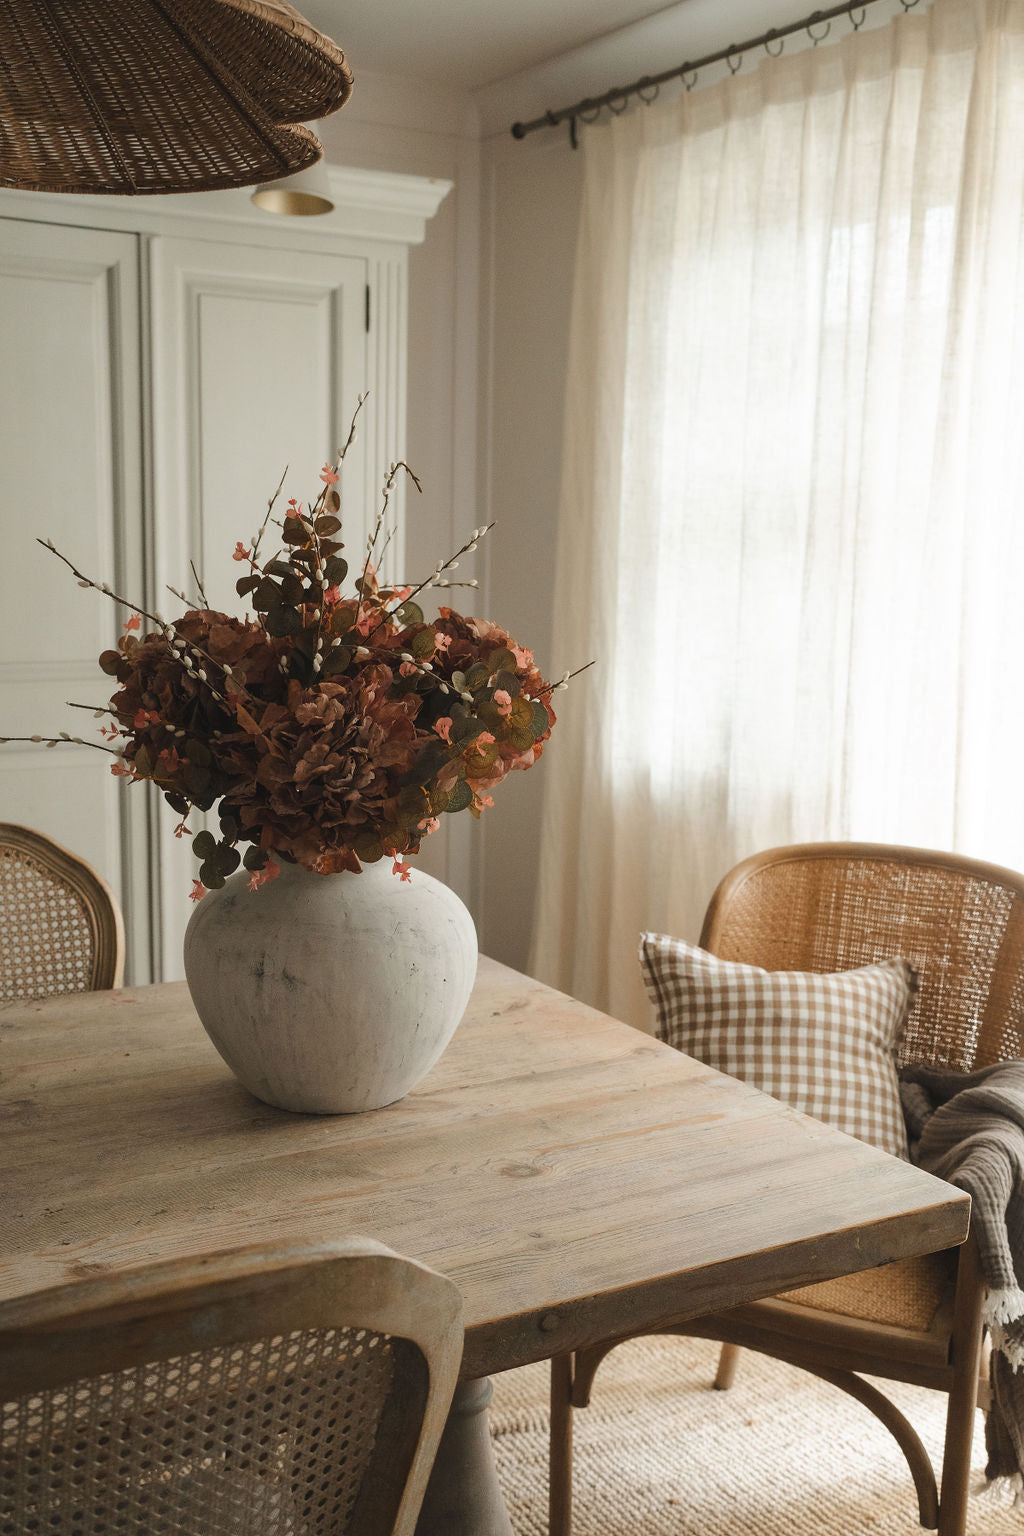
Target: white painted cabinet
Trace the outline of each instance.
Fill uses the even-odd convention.
[[[4,524],[0,587],[0,735],[68,732],[97,740],[99,722],[65,701],[103,704],[111,691],[95,660],[115,639],[125,616],[98,594],[78,587],[72,574],[34,541],[48,536],[87,573],[169,616],[182,608],[166,587],[195,592],[189,561],[194,560],[212,605],[239,612],[232,550],[253,533],[287,464],[284,497],[315,494],[320,466],[341,447],[358,394],[369,391],[357,443],[347,458],[342,486],[346,545],[361,547],[385,464],[404,453],[406,255],[448,186],[433,183],[427,196],[417,178],[368,178],[349,172],[345,185],[360,217],[331,215],[334,225],[308,234],[297,220],[269,220],[231,193],[181,199],[106,200],[0,193],[0,493]],[[192,869],[188,847],[170,837],[174,816],[149,786],[125,786],[111,777],[109,758],[84,748],[0,747],[0,819],[35,826],[89,859],[115,887],[126,913],[130,980],[171,979],[181,975],[180,949]]]
[[[48,537],[86,573],[131,594],[142,589],[144,527],[141,348],[138,237],[80,228],[59,231],[44,223],[4,220],[0,222],[0,420],[3,557],[0,567],[0,735],[73,733],[98,742],[98,720],[66,703],[104,704],[110,689],[95,659],[116,640],[121,621],[112,602],[78,586],[71,572],[35,541]],[[111,760],[103,751],[24,744],[0,747],[0,819],[35,826],[88,859],[112,884],[131,922],[132,948],[144,972],[149,962],[147,806],[138,795],[126,796],[109,772]]]

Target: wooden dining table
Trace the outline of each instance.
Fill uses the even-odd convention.
[[[485,1409],[490,1375],[637,1329],[695,1316],[894,1259],[956,1246],[967,1234],[970,1200],[961,1192],[908,1164],[851,1139],[561,993],[483,957],[471,1002],[450,1047],[419,1088],[387,1108],[357,1115],[301,1116],[256,1101],[232,1076],[202,1030],[183,982],[0,1006],[0,1327],[6,1302],[38,1289],[169,1258],[288,1238],[368,1235],[453,1277],[463,1294],[466,1333],[461,1382],[421,1519],[421,1536],[509,1536],[511,1529],[490,1458]]]

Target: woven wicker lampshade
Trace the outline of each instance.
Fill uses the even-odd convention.
[[[0,7],[0,186],[68,193],[163,194],[247,186],[293,174],[317,163],[323,148],[303,121],[322,118],[341,107],[351,94],[352,78],[343,52],[283,0],[4,0]]]

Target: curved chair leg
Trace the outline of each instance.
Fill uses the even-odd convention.
[[[723,1391],[730,1388],[735,1377],[740,1351],[739,1346],[731,1343],[723,1343],[720,1354],[718,1366],[713,1385],[714,1389]]]
[[[853,1372],[808,1366],[802,1368],[853,1396],[872,1412],[890,1432],[902,1451],[914,1481],[918,1499],[920,1525],[934,1531],[939,1525],[939,1504],[936,1480],[928,1453],[913,1427],[896,1406],[879,1390]]]
[[[947,1415],[938,1528],[939,1536],[965,1536],[970,1464],[983,1337],[981,1306],[984,1290],[976,1241],[970,1234],[959,1255],[952,1338],[953,1382],[950,1391]]]

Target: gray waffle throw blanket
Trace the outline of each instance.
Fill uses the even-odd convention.
[[[1024,1474],[1024,1198],[1024,1060],[1014,1060],[967,1074],[922,1066],[908,1066],[901,1074],[901,1093],[913,1160],[924,1169],[968,1192],[972,1198],[972,1227],[978,1242],[983,1275],[988,1291],[982,1314],[991,1334],[993,1348],[991,1371],[994,1405],[986,1420],[987,1478]]]

